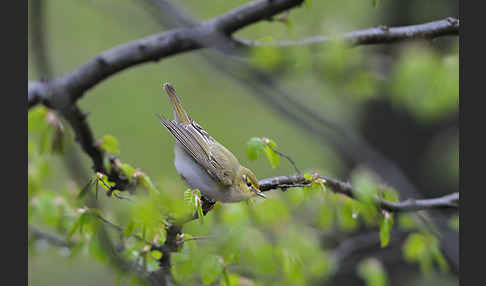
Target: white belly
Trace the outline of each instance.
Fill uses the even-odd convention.
[[[197,163],[192,159],[193,158],[182,149],[184,148],[177,143],[174,146],[174,150],[175,160],[174,158],[175,167],[178,172],[182,177],[186,184],[190,189],[199,189],[201,193],[213,200],[217,200],[224,201],[222,195],[230,189],[222,188],[217,184],[216,184],[205,170]]]
[[[248,199],[248,196],[237,190],[231,190],[227,187],[222,187],[214,182],[207,172],[197,163],[194,160],[183,148],[185,148],[178,143],[174,143],[174,154],[175,156],[174,161],[176,169],[190,189],[199,189],[203,195],[213,200],[224,202],[236,202]]]

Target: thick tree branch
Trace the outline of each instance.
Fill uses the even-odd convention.
[[[172,55],[204,47],[200,43],[207,43],[212,38],[217,37],[222,33],[232,33],[239,29],[301,4],[304,0],[257,0],[227,13],[189,28],[174,29],[167,32],[143,38],[112,48],[89,60],[77,69],[49,83],[47,88],[43,87],[39,84],[29,83],[29,109],[35,103],[39,103],[41,98],[56,109],[61,110],[74,103],[88,90],[106,78],[120,71],[135,65],[151,61],[156,61]],[[51,91],[46,93],[47,89]]]
[[[90,127],[87,122],[86,119],[87,114],[83,113],[78,107],[77,105],[72,105],[70,108],[65,110],[62,114],[71,125],[75,134],[75,140],[79,143],[83,150],[92,160],[94,164],[94,171],[96,172],[107,173],[103,161],[103,152],[97,145]]]
[[[408,212],[432,209],[442,209],[446,208],[459,209],[459,192],[454,193],[437,198],[416,200],[410,199],[400,202],[392,202],[376,198],[377,205],[384,210],[392,212]],[[281,189],[284,191],[290,188],[295,187],[310,186],[314,182],[307,180],[301,173],[288,176],[282,176],[263,179],[259,182],[261,191],[264,192],[276,189]],[[322,179],[323,184],[334,192],[345,195],[351,198],[356,198],[356,191],[351,184],[344,182],[325,176],[319,175],[315,175],[316,178]]]
[[[124,177],[119,170],[112,168],[109,172],[104,163],[104,152],[94,138],[92,130],[86,120],[87,115],[78,108],[77,104],[74,104],[63,110],[62,114],[70,124],[75,134],[75,140],[79,143],[83,150],[93,161],[93,171],[102,173],[106,175],[110,181],[115,182],[113,189],[124,190],[130,183],[129,179]]]
[[[217,17],[198,24],[197,25],[185,18],[177,22],[189,27],[175,29],[159,34],[143,38],[112,48],[89,60],[77,69],[49,83],[37,82],[29,82],[28,99],[29,108],[41,102],[47,103],[57,109],[61,109],[77,101],[88,90],[111,75],[135,65],[152,61],[156,61],[169,56],[208,46],[212,39],[218,38],[222,35],[229,35],[242,28],[275,15],[281,12],[301,4],[303,0],[259,0],[247,4]],[[354,45],[365,44],[387,43],[417,38],[433,38],[441,36],[458,34],[459,20],[452,18],[418,25],[390,28],[380,27],[351,32],[338,37],[346,40]],[[330,37],[314,37],[300,41],[285,41],[274,44],[283,46],[319,43],[329,41]],[[237,46],[242,44],[259,45],[254,41],[240,40],[232,40],[232,44]]]
[[[268,19],[277,14],[284,11],[302,4],[303,0],[290,1],[282,0],[264,0],[260,1],[254,1],[232,10],[222,15],[217,17],[210,21],[213,23],[217,30],[228,36],[242,28],[262,20]]]

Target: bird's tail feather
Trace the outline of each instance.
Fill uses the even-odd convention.
[[[178,122],[188,124],[191,122],[190,118],[183,108],[180,100],[176,94],[175,90],[171,84],[165,82],[163,86],[169,98],[174,109],[175,118]]]

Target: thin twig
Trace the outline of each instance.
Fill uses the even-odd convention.
[[[297,173],[301,174],[301,172],[299,168],[298,168],[296,163],[295,162],[290,156],[286,155],[272,147],[271,144],[267,143],[265,144],[274,152],[280,156],[285,158],[289,161],[296,171]]]
[[[183,243],[188,241],[203,240],[208,239],[211,237],[209,236],[196,236],[198,237],[193,237],[181,240],[180,243]]]
[[[409,199],[401,202],[390,202],[377,197],[375,198],[377,204],[381,209],[392,212],[408,212],[432,209],[442,209],[446,208],[455,209],[459,209],[459,194],[458,192],[436,198],[416,200]],[[280,189],[285,190],[289,188],[310,186],[316,182],[307,180],[302,174],[295,174],[290,176],[284,176],[262,179],[259,183],[261,192],[265,192],[276,189]],[[317,174],[313,177],[321,179],[323,184],[334,192],[342,194],[352,198],[356,198],[356,191],[351,184],[328,177]]]
[[[433,39],[439,37],[450,35],[459,35],[459,20],[455,18],[449,17],[441,20],[429,22],[422,24],[397,27],[389,27],[382,25],[377,27],[354,31],[332,37],[328,36],[316,36],[293,41],[275,41],[262,43],[255,41],[239,38],[238,40],[249,46],[261,47],[261,46],[284,47],[296,46],[319,45],[330,42],[340,40],[347,44],[352,46],[376,44],[384,44],[417,39]]]

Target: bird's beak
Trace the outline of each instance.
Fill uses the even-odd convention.
[[[253,192],[258,196],[264,198],[266,198],[266,195],[258,189],[254,188],[256,187],[251,186],[250,189]]]
[[[255,192],[257,196],[264,198],[266,198],[266,195],[262,192],[260,191],[256,191],[258,192]]]

